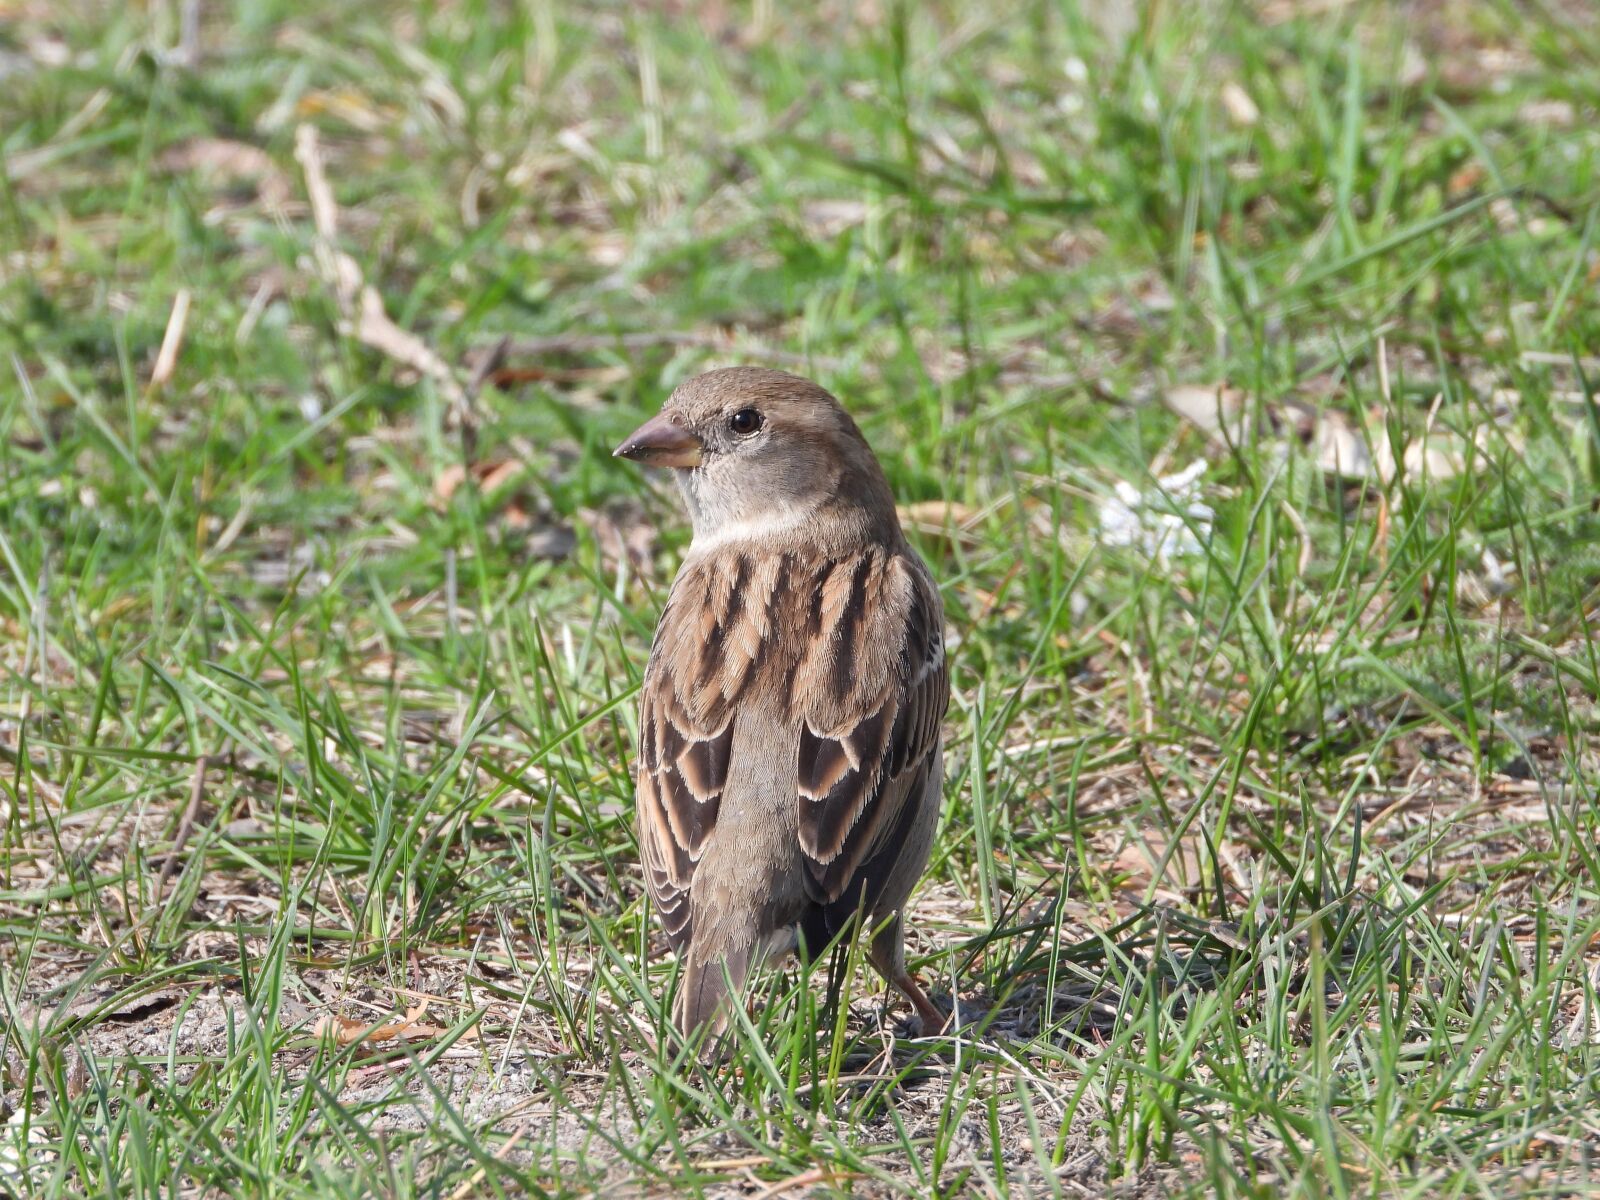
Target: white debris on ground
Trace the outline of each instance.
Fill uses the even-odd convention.
[[[34,1190],[34,1182],[31,1177],[41,1160],[41,1154],[45,1155],[44,1162],[54,1158],[53,1154],[37,1149],[49,1142],[35,1115],[29,1123],[29,1113],[19,1107],[0,1128],[0,1195],[21,1194]]]
[[[1162,558],[1193,556],[1203,553],[1205,539],[1209,539],[1215,516],[1214,510],[1201,500],[1201,480],[1207,465],[1203,458],[1174,474],[1158,477],[1152,486],[1142,491],[1126,480],[1116,481],[1113,494],[1101,502],[1097,517],[1102,545],[1133,547],[1150,556]]]

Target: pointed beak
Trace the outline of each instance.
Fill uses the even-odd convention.
[[[698,438],[663,415],[657,415],[641,426],[614,451],[614,456],[627,458],[648,465],[681,468],[697,467],[701,463],[703,444]]]

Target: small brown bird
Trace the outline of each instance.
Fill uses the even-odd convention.
[[[673,1018],[686,1036],[727,1022],[728,983],[741,990],[752,967],[796,949],[818,954],[858,911],[873,936],[868,960],[912,1002],[925,1030],[941,1029],[945,1019],[905,968],[901,909],[926,865],[941,805],[943,718],[949,698],[940,595],[925,564],[906,542],[884,473],[856,425],[831,394],[807,380],[769,369],[735,368],[708,372],[679,385],[663,408],[615,451],[618,456],[673,469],[695,533],[658,625],[642,688],[635,815],[648,888],[683,970]]]

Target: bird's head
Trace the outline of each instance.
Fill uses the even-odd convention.
[[[697,549],[737,538],[763,538],[791,533],[832,538],[847,533],[859,537],[886,536],[885,518],[899,533],[891,495],[880,467],[852,418],[828,392],[808,380],[776,370],[743,367],[711,371],[687,380],[674,391],[661,410],[621,444],[614,454],[645,464],[672,468],[689,510]]]

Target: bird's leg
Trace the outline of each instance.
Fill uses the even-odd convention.
[[[892,984],[908,998],[916,1012],[921,1026],[921,1034],[926,1035],[942,1033],[950,1019],[934,1005],[914,977],[907,972],[903,972],[891,980]]]
[[[942,1032],[949,1020],[930,1000],[920,985],[906,968],[901,918],[898,912],[872,939],[868,955],[869,960],[882,976],[911,1002],[919,1021],[922,1034],[936,1034]]]

